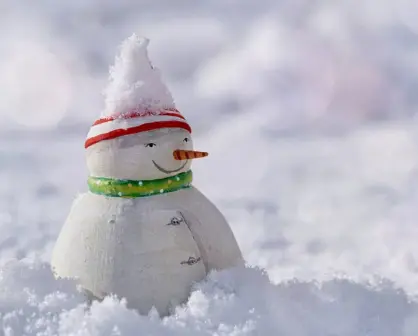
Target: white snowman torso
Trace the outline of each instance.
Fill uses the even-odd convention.
[[[84,194],[76,201],[57,241],[52,263],[55,272],[62,277],[77,277],[82,287],[99,298],[112,293],[128,299],[128,306],[136,309],[144,315],[154,306],[162,316],[168,314],[170,308],[187,300],[191,288],[195,282],[203,280],[211,269],[222,269],[242,264],[242,257],[232,232],[222,215],[209,200],[196,189],[192,187],[174,192],[150,197],[129,199],[106,197],[89,193]]]

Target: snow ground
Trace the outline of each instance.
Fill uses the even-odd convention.
[[[349,1],[239,1],[209,1],[204,4],[166,1],[82,1],[54,2],[46,0],[36,2],[0,0],[0,76],[2,125],[0,137],[0,335],[169,335],[414,336],[418,335],[418,277],[416,207],[418,200],[418,127],[415,102],[417,34],[415,1],[368,1],[360,3]],[[210,157],[194,164],[195,185],[205,192],[227,216],[251,268],[213,274],[208,281],[197,285],[187,305],[162,322],[154,316],[141,317],[110,298],[87,313],[72,283],[53,280],[48,265],[52,246],[76,194],[86,190],[83,142],[91,122],[100,115],[103,102],[100,95],[118,44],[134,31],[149,36],[151,56],[166,78],[179,107],[194,127],[196,148],[209,151]]]

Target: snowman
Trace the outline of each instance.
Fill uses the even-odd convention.
[[[161,79],[158,69],[152,66],[148,58],[147,48],[149,41],[134,34],[123,43],[120,54],[111,70],[109,83],[105,93],[105,107],[101,117],[92,125],[85,142],[87,167],[89,171],[88,184],[89,191],[75,200],[54,247],[51,263],[52,269],[57,278],[74,278],[89,300],[100,300],[109,295],[126,298],[128,307],[135,309],[141,314],[147,314],[154,307],[162,317],[170,314],[176,306],[186,301],[194,284],[204,279],[209,272],[244,265],[243,257],[233,233],[222,214],[192,183],[191,163],[194,159],[206,157],[207,153],[193,150],[191,128],[184,116],[176,109],[172,96]]]

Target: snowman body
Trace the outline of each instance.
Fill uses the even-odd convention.
[[[126,299],[128,306],[146,315],[153,306],[163,316],[169,314],[171,309],[187,300],[194,283],[203,280],[211,270],[220,270],[245,264],[232,231],[224,217],[212,202],[191,184],[185,184],[181,189],[169,192],[158,190],[153,194],[143,197],[117,197],[88,192],[76,199],[55,245],[51,263],[55,274],[62,278],[76,278],[83,289],[99,300],[110,293]],[[175,181],[180,175],[191,174],[190,160],[175,162],[172,154],[175,149],[191,149],[193,145],[189,133],[182,129],[162,129],[119,137],[115,139],[100,142],[87,149],[87,162],[91,175],[133,181],[154,179],[158,182],[162,179]]]
[[[241,255],[231,230],[222,215],[210,201],[194,187],[175,192],[143,198],[130,199],[106,197],[89,192],[80,196],[75,202],[57,241],[52,262],[55,272],[62,277],[77,278],[83,288],[98,298],[111,294],[127,298],[128,306],[137,310],[142,314],[147,314],[153,306],[162,315],[168,315],[170,308],[186,301],[194,283],[203,280],[210,270],[232,267],[241,264]]]

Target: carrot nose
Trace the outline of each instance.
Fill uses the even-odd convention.
[[[202,158],[208,156],[208,153],[206,152],[195,151],[189,150],[175,150],[173,153],[174,159],[177,160],[186,160],[191,159]]]

